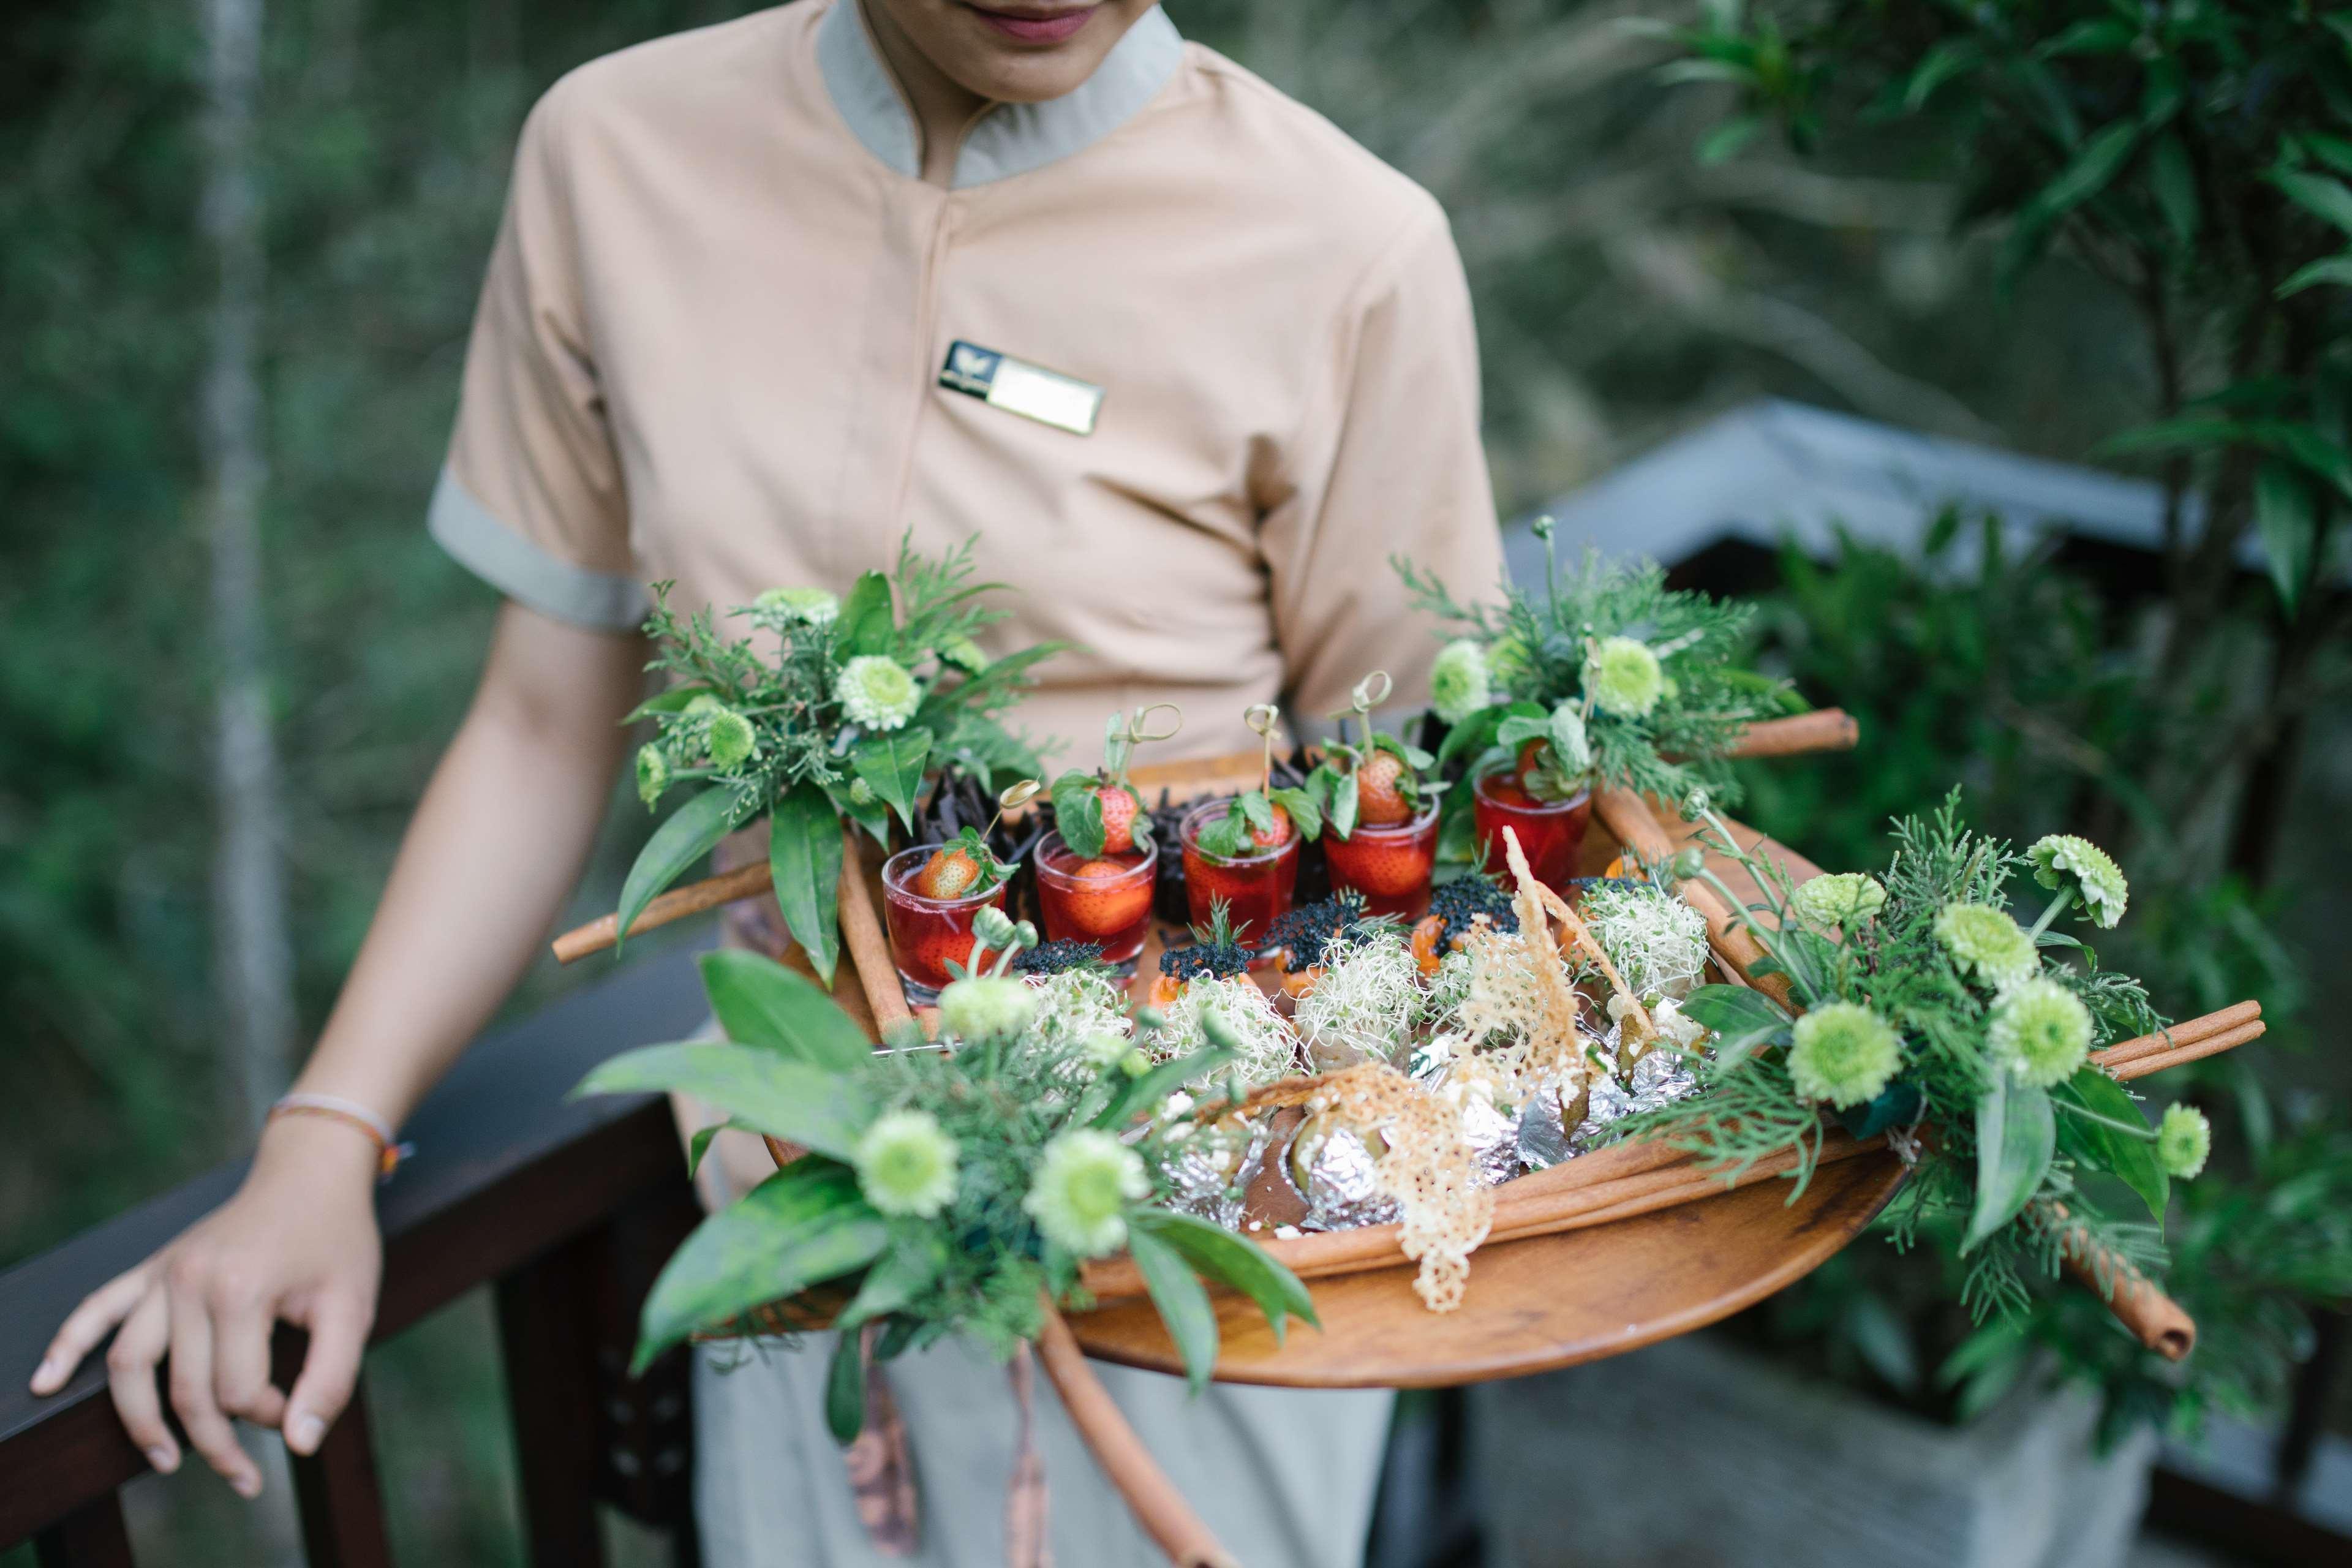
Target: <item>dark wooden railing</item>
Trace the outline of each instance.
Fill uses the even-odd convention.
[[[673,1533],[682,1564],[696,1561],[690,1507],[691,1426],[684,1358],[673,1354],[638,1381],[625,1375],[639,1304],[658,1266],[698,1217],[667,1104],[658,1099],[564,1099],[591,1067],[628,1046],[688,1034],[707,1013],[690,953],[634,963],[472,1047],[404,1130],[417,1153],[381,1192],[386,1267],[374,1337],[392,1336],[478,1285],[493,1281],[516,1444],[529,1560],[541,1568],[601,1564],[600,1502]],[[93,1356],[57,1396],[37,1400],[25,1384],[49,1333],[84,1294],[140,1260],[230,1193],[243,1173],[241,1164],[213,1171],[0,1276],[0,1552],[30,1537],[43,1568],[127,1568],[133,1561],[117,1489],[149,1468],[112,1413],[101,1356]],[[313,1568],[387,1568],[391,1562],[370,1439],[365,1382],[315,1457],[292,1462],[304,1543]],[[280,1387],[300,1361],[301,1336],[282,1327],[275,1350]]]

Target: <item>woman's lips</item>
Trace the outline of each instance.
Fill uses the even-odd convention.
[[[1065,42],[1084,27],[1097,7],[1089,5],[1074,8],[1045,13],[1034,13],[992,10],[975,5],[967,7],[991,26],[1019,41],[1043,46]]]

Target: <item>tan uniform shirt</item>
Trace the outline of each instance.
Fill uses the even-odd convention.
[[[888,565],[902,531],[929,552],[976,536],[980,571],[1011,588],[991,652],[1053,637],[1082,645],[1042,668],[1044,689],[1014,719],[1035,736],[1074,742],[1064,762],[1089,765],[1108,710],[1171,700],[1187,714],[1173,756],[1246,748],[1244,707],[1284,696],[1307,717],[1341,707],[1360,675],[1384,666],[1415,701],[1437,629],[1409,614],[1388,557],[1402,552],[1475,592],[1499,580],[1500,554],[1478,437],[1476,356],[1465,286],[1443,213],[1432,199],[1315,115],[1149,13],[1077,92],[1042,104],[997,106],[967,131],[947,190],[919,181],[914,123],[854,4],[807,0],[621,52],[566,76],[531,113],[473,332],[457,428],[429,524],[448,552],[517,601],[570,622],[622,630],[641,618],[646,582],[675,579],[674,605],[738,606],[772,585],[846,586],[858,571]],[[1102,389],[1092,434],[1076,435],[940,384],[955,342],[1013,357]]]

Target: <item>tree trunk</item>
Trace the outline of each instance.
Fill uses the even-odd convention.
[[[209,354],[201,401],[216,687],[215,772],[216,827],[213,887],[215,999],[221,1023],[226,1097],[234,1121],[254,1127],[288,1079],[295,1027],[291,956],[281,855],[282,803],[266,666],[258,513],[268,477],[257,361],[265,269],[257,145],[263,0],[199,0],[205,37],[205,172],[201,220],[219,273],[209,324]]]

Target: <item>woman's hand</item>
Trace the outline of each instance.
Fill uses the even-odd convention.
[[[288,1447],[299,1455],[313,1453],[352,1394],[375,1310],[383,1252],[373,1205],[378,1151],[357,1130],[323,1119],[289,1116],[271,1123],[246,1181],[233,1197],[150,1258],[88,1296],[60,1328],[31,1380],[34,1394],[54,1394],[110,1331],[120,1328],[107,1354],[112,1399],[129,1434],[158,1472],[175,1471],[182,1455],[162,1413],[157,1366],[169,1352],[169,1400],[194,1449],[244,1497],[255,1497],[263,1484],[259,1469],[236,1439],[231,1417],[283,1428]],[[288,1393],[269,1382],[270,1339],[278,1319],[308,1330],[310,1338],[300,1373]]]

